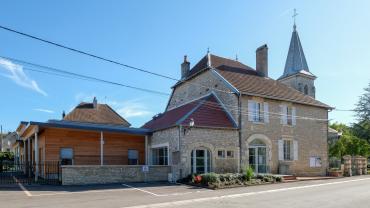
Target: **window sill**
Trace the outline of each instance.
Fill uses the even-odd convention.
[[[263,122],[255,121],[251,121],[252,124],[260,125],[264,125],[267,123]]]

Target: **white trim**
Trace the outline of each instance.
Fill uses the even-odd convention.
[[[229,116],[233,121],[235,125],[235,126],[239,126],[238,125],[234,118],[233,117],[233,116],[230,111],[226,108],[224,104],[214,91],[212,91],[211,94],[213,94],[216,98],[217,100],[221,105],[224,110]]]
[[[151,146],[152,150],[154,148],[166,147],[169,147],[169,143],[167,142],[165,143],[164,143],[152,145]]]
[[[240,94],[239,90],[228,81],[220,74],[213,68],[211,70],[212,74],[213,73],[219,77],[220,78],[226,83],[227,87],[228,87],[235,93]]]

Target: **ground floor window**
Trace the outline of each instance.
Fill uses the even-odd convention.
[[[60,152],[61,165],[72,165],[73,163],[73,149],[71,148],[62,148],[61,147]]]
[[[165,147],[153,148],[152,151],[152,164],[155,165],[168,165],[168,148],[167,146]]]
[[[138,165],[138,161],[139,155],[138,150],[130,149],[128,151],[128,165]]]
[[[284,140],[283,147],[284,160],[292,160],[292,140]]]
[[[321,159],[320,157],[310,157],[310,162],[309,160],[310,164],[310,167],[321,167],[321,162],[322,164]]]
[[[209,150],[205,149],[196,149],[191,152],[191,167],[192,173],[198,173],[200,174],[205,173],[209,173],[211,169],[211,154]]]

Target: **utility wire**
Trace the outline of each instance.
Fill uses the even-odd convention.
[[[163,92],[162,92],[154,90],[138,87],[133,86],[116,82],[102,79],[91,76],[84,75],[64,70],[42,65],[32,63],[19,60],[6,57],[0,56],[0,58],[11,60],[20,63],[26,64],[30,66],[41,68],[48,70],[49,71],[35,69],[23,66],[25,70],[33,71],[47,74],[59,76],[63,77],[74,78],[99,82],[114,85],[128,88],[146,92],[151,93],[168,96],[171,94]]]
[[[136,67],[126,64],[113,60],[106,58],[87,52],[77,49],[70,47],[51,41],[22,32],[3,26],[0,25],[0,28],[17,34],[30,38],[46,43],[62,48],[81,54],[92,57],[98,59],[108,62],[125,67],[153,75],[175,81],[179,81],[179,80],[168,76],[153,72],[140,68]]]

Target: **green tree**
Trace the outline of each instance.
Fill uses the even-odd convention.
[[[368,87],[364,89],[365,91],[365,93],[364,94],[360,96],[358,103],[357,103],[355,111],[356,111],[357,117],[359,121],[370,121],[370,82],[368,86]]]

